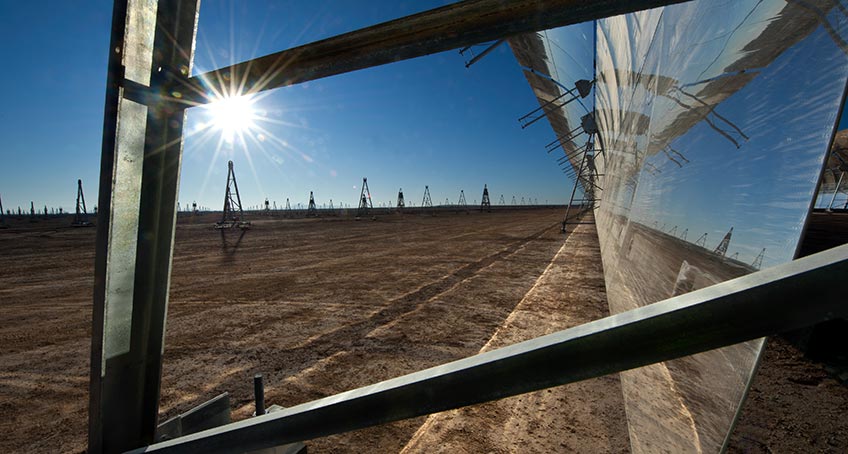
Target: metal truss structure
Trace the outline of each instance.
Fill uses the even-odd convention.
[[[429,188],[426,184],[424,194],[422,201],[422,207],[425,208],[432,208],[432,200],[430,195]]]
[[[733,231],[733,227],[731,227],[727,234],[723,238],[717,246],[713,252],[718,255],[722,257],[726,255],[732,235]]]
[[[367,178],[363,178],[360,197],[359,200],[359,204],[357,212],[357,216],[363,216],[368,214],[369,210],[373,208],[370,191],[367,182]]]
[[[228,161],[228,170],[222,217],[220,221],[215,224],[215,227],[219,229],[232,228],[240,228],[245,229],[250,226],[250,222],[245,221],[244,214],[241,201],[234,170],[233,161]]]
[[[467,202],[464,194],[464,190],[461,190],[457,205],[460,209],[467,210]]]
[[[317,215],[317,209],[312,191],[310,191],[309,199],[307,209],[307,214],[305,214],[309,217],[316,217]]]
[[[483,211],[485,210],[491,212],[491,204],[488,189],[486,184],[484,184],[484,188],[482,196],[480,210]]]
[[[93,225],[89,222],[88,217],[81,179],[78,179],[78,188],[76,200],[76,204],[74,221],[72,222],[72,226],[80,227]]]
[[[397,206],[398,210],[402,210],[405,206],[405,204],[403,192],[401,187],[398,192],[396,208]]]
[[[427,414],[608,374],[846,316],[841,286],[848,269],[848,245],[724,283],[553,334],[349,392],[155,444],[164,341],[186,109],[216,100],[214,93],[239,96],[512,36],[675,3],[684,0],[468,0],[193,76],[191,74],[200,0],[114,1],[106,91],[98,207],[90,389],[88,453],[143,452],[245,452]],[[432,206],[426,186],[423,206]]]

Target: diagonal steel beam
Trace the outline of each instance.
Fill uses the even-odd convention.
[[[626,370],[807,326],[827,320],[848,315],[841,284],[848,273],[848,244],[792,262],[580,326],[415,373],[296,406],[277,413],[253,418],[147,447],[133,452],[244,452],[348,431],[506,397]]]
[[[188,103],[206,103],[219,97],[254,93],[366,68],[500,39],[518,34],[548,29],[686,1],[682,0],[467,0],[261,57],[202,74],[185,81],[185,89],[180,90],[180,96]]]

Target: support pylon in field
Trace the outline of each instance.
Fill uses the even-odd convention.
[[[34,202],[32,200],[31,202],[31,207],[30,214],[31,218],[34,218],[35,216]]]
[[[266,215],[270,215],[271,212],[269,198],[268,200],[267,196],[264,202],[264,214]]]
[[[398,193],[396,206],[398,210],[402,210],[405,206],[405,202],[403,193],[402,188],[400,188]]]
[[[733,230],[733,227],[731,227],[727,234],[724,237],[717,246],[714,251],[714,253],[720,256],[725,256],[730,242]]]
[[[686,241],[688,233],[688,228],[686,228],[683,232],[681,236],[681,239],[684,241]]]
[[[732,260],[737,260],[739,255],[739,252],[737,251],[732,254],[730,258]]]
[[[671,230],[670,229],[669,235],[674,236],[676,233],[678,226],[676,225],[675,224]]]
[[[526,204],[525,199],[523,196],[521,199],[521,205],[525,205]]]
[[[491,206],[489,194],[488,189],[486,184],[484,184],[484,188],[483,192],[481,205],[480,209],[481,211],[486,210],[490,212],[491,210]]]
[[[505,201],[504,196],[502,193],[500,196],[499,205],[505,205]]]
[[[446,197],[445,204],[445,206],[449,206],[450,205],[449,198]]]
[[[458,202],[458,206],[461,208],[465,209],[467,208],[467,204],[466,199],[464,194],[464,190],[461,190],[461,191]]]
[[[761,269],[765,251],[767,249],[763,248],[759,254],[756,257],[752,263],[752,267],[756,269]]]
[[[317,216],[317,210],[312,190],[311,192],[310,190],[309,200],[307,210],[307,216],[310,217]]]
[[[0,228],[7,228],[8,226],[6,225],[5,218],[5,213],[3,209],[2,203],[2,199],[0,196]]]
[[[429,190],[429,187],[425,185],[425,189],[423,198],[422,203],[422,207],[432,207],[432,202]]]
[[[695,244],[704,247],[706,247],[707,233],[704,233],[703,235],[696,240]]]
[[[236,227],[244,229],[248,228],[250,223],[244,220],[244,216],[236,179],[234,171],[233,162],[229,160],[225,195],[223,207],[223,214],[221,220],[214,225],[219,229]]]
[[[513,195],[511,203],[512,206],[513,204],[513,206],[517,204],[515,195]]]
[[[358,208],[357,212],[357,216],[362,216],[367,215],[369,210],[373,208],[373,206],[370,191],[367,182],[367,178],[363,178]]]

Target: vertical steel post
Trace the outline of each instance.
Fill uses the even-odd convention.
[[[263,376],[260,374],[256,374],[253,381],[254,383],[255,411],[255,415],[258,416],[266,414],[265,405],[264,391]]]
[[[832,209],[833,204],[837,195],[843,179],[845,171],[842,171],[839,178],[831,200],[828,206],[827,211],[831,211]]]
[[[89,453],[120,452],[152,443],[157,422],[162,355],[182,147],[182,137],[185,105],[176,102],[178,82],[188,78],[192,61],[199,3],[193,0],[115,0],[105,106],[96,254],[89,421]],[[125,98],[129,84],[141,88],[145,94],[134,101]]]
[[[570,209],[573,202],[578,184],[580,181],[580,176],[582,173],[583,169],[589,149],[589,143],[592,141],[590,136],[590,140],[584,148],[584,152],[575,180],[569,203],[566,208],[566,213],[564,218],[562,222],[561,231],[562,233],[566,233],[566,226],[569,216]]]

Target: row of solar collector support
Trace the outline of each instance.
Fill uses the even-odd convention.
[[[89,219],[89,215],[86,208],[86,204],[82,184],[82,180],[78,180],[75,210],[73,221],[70,225],[74,227],[87,227],[92,225]],[[48,206],[44,205],[43,211],[37,211],[32,201],[29,212],[29,219],[34,222],[37,216],[42,216],[46,219],[55,216],[63,216],[70,213],[65,213],[62,207],[48,211]],[[10,227],[6,221],[6,216],[11,217],[16,215],[12,210],[4,211],[2,200],[0,196],[0,228],[4,229]],[[27,215],[19,206],[17,209],[17,218],[22,218]],[[95,205],[94,214],[97,215],[97,209]]]

